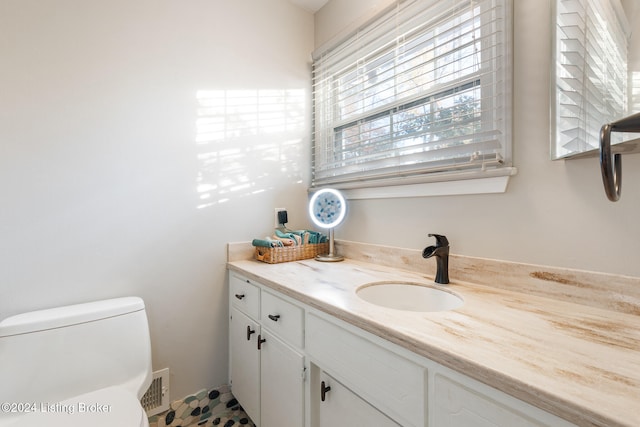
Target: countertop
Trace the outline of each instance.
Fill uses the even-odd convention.
[[[342,262],[328,263],[307,260],[277,264],[268,264],[252,260],[229,261],[228,267],[275,290],[418,354],[462,373],[580,426],[640,427],[640,316],[501,288],[458,281],[452,276],[446,288],[464,299],[464,306],[451,311],[423,313],[394,310],[373,305],[360,299],[355,292],[358,287],[375,281],[407,281],[433,285],[432,278],[415,272],[349,259]]]

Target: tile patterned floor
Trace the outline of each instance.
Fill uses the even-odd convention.
[[[218,426],[226,427],[237,426],[255,427],[232,394],[228,385],[224,385],[210,390],[204,390],[172,403],[171,408],[167,411],[149,418],[150,427],[192,427],[201,426],[205,427]]]
[[[210,418],[203,422],[190,424],[182,427],[199,427],[197,426],[206,427],[218,426],[225,427],[237,426],[239,427],[243,426],[252,427],[256,427],[241,408],[237,408],[239,409],[226,411],[226,412]]]

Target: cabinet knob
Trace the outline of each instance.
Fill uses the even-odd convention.
[[[273,315],[269,314],[268,317],[270,319],[273,321],[277,322],[280,317],[280,315]]]
[[[261,350],[262,344],[266,342],[266,339],[262,338],[262,336],[260,335],[258,335],[257,345],[257,349],[260,350]]]
[[[321,401],[324,402],[326,398],[326,393],[331,390],[331,387],[326,385],[324,381],[322,381],[321,384]]]
[[[241,300],[246,296],[243,294],[235,294],[235,297],[240,300]]]
[[[247,329],[246,335],[248,342],[250,339],[252,334],[253,334],[257,331],[253,330],[251,330],[250,326],[248,324]]]

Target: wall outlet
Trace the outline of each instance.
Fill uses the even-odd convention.
[[[279,222],[278,213],[278,212],[283,211],[287,212],[286,211],[286,208],[275,208],[274,219],[274,224],[275,228],[277,228],[281,227],[281,223]]]

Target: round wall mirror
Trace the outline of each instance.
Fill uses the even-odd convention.
[[[317,191],[311,198],[309,204],[309,214],[313,222],[319,227],[329,230],[329,253],[325,255],[318,255],[315,260],[329,262],[341,261],[345,258],[335,254],[334,238],[333,229],[337,226],[344,220],[346,213],[346,202],[343,196],[338,190],[328,188]]]

